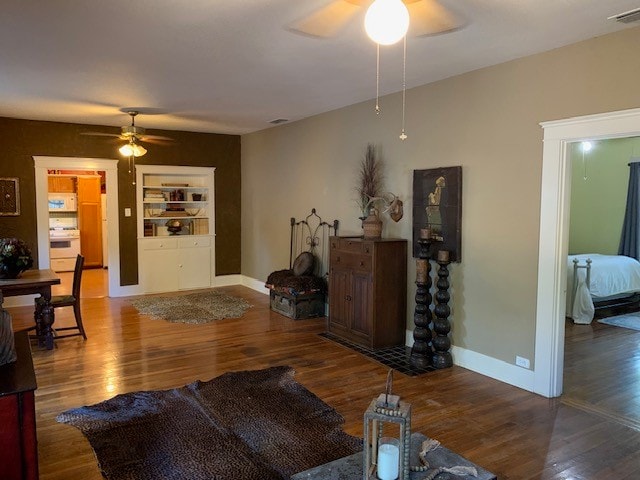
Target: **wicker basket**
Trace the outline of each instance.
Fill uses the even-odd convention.
[[[378,217],[378,216],[372,213],[364,220],[362,224],[363,228],[363,237],[366,239],[370,239],[381,238],[382,228],[382,221]]]

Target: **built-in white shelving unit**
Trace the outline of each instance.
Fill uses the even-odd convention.
[[[138,254],[140,283],[146,293],[211,287],[215,276],[215,243],[214,168],[202,167],[139,165],[136,169]]]

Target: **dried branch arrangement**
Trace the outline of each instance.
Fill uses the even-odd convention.
[[[368,144],[364,157],[361,161],[358,176],[356,187],[357,197],[357,203],[361,211],[362,217],[366,217],[369,213],[369,208],[372,199],[379,197],[382,192],[383,186],[383,165],[382,161],[378,159],[378,153],[376,147],[372,144]]]

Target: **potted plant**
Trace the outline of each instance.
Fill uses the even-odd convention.
[[[0,279],[7,279],[16,278],[24,271],[30,268],[33,264],[33,260],[30,249],[24,241],[16,238],[5,238],[0,240]]]

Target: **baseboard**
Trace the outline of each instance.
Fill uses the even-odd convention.
[[[136,284],[137,285],[119,286],[114,289],[109,288],[109,297],[122,297],[140,295],[144,294],[140,285]]]
[[[534,393],[534,372],[480,353],[453,345],[451,349],[454,364],[486,376]],[[406,330],[406,345],[410,347],[413,345],[413,332],[410,330]]]
[[[269,296],[269,289],[265,287],[265,281],[259,280],[246,276],[242,276],[242,285]]]
[[[228,286],[239,285],[243,284],[243,276],[239,274],[231,274],[229,275],[224,275],[216,276],[213,283],[213,287],[219,287]]]

